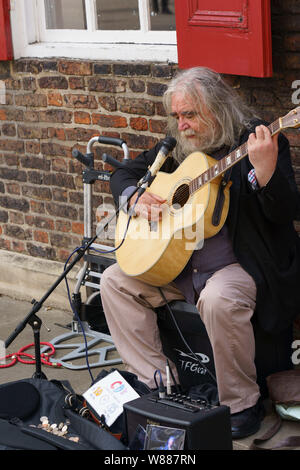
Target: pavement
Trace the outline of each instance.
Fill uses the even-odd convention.
[[[94,380],[103,368],[108,370],[114,367],[121,369],[124,367],[113,345],[99,337],[99,343],[93,347],[93,355],[89,357],[90,371],[86,368],[86,357],[68,360],[63,359],[64,367],[56,367],[42,364],[42,373],[49,379],[68,380],[76,392],[81,394],[89,388],[93,378]],[[79,334],[72,337],[71,330],[66,327],[73,321],[73,315],[71,311],[60,310],[51,306],[51,302],[45,303],[37,314],[41,321],[40,338],[41,343],[57,344],[55,354],[51,356],[51,360],[63,358],[77,347],[85,349],[83,334]],[[6,342],[10,336],[31,311],[32,307],[30,302],[0,295],[0,340]],[[18,361],[15,365],[0,369],[0,384],[26,378],[32,377],[36,370],[35,364],[24,364]],[[6,354],[16,353],[22,348],[35,342],[32,327],[28,323],[7,348]],[[112,351],[104,350],[106,363],[102,366],[97,365],[101,359],[97,351],[101,348],[109,349],[113,347]],[[95,342],[97,338],[87,336],[86,340]],[[25,351],[31,354],[35,352],[33,346]],[[69,338],[65,336],[61,342],[61,335],[70,335]],[[110,364],[110,361],[116,361],[116,364]],[[6,365],[11,361],[7,358]],[[64,349],[59,348],[64,344]],[[48,352],[52,351],[48,347]]]
[[[56,344],[56,351],[52,357],[63,362],[63,367],[55,367],[42,364],[42,371],[48,379],[68,380],[77,394],[82,394],[90,387],[92,380],[96,378],[103,368],[107,370],[113,367],[123,370],[124,367],[114,346],[104,335],[104,338],[87,336],[87,342],[100,341],[92,348],[93,352],[89,357],[90,371],[86,368],[86,357],[68,360],[65,356],[77,348],[85,348],[83,335],[79,334],[74,337],[64,337],[62,342],[62,335],[67,335],[71,332],[66,327],[72,322],[73,316],[71,311],[59,309],[51,305],[51,296],[38,312],[38,316],[42,322],[40,333],[40,341]],[[0,294],[0,343],[5,342],[20,324],[28,315],[32,308],[30,302]],[[0,383],[6,383],[20,379],[32,377],[36,370],[35,364],[25,364],[18,362],[10,367],[0,367]],[[276,419],[271,403],[265,400],[266,416],[259,431],[254,435],[244,439],[233,441],[233,450],[249,450],[253,439],[260,438],[274,423]],[[4,354],[15,353],[25,346],[34,343],[33,329],[27,324],[11,343]],[[264,444],[264,448],[271,448],[287,436],[294,435],[300,436],[300,423],[289,421],[284,421],[280,430],[271,440]],[[100,348],[104,348],[105,356],[100,355]],[[26,352],[35,352],[32,347]],[[60,349],[63,344],[66,348]],[[9,359],[5,363],[8,365]]]

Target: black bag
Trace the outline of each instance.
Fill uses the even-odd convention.
[[[111,434],[95,423],[81,416],[66,405],[66,397],[70,394],[76,395],[69,382],[52,381],[31,378],[0,385],[0,450],[11,450],[15,449],[24,450],[127,450],[125,446]],[[67,437],[52,434],[38,427],[41,423],[40,417],[47,416],[50,424],[68,423]],[[68,438],[78,436],[80,442],[74,442]]]

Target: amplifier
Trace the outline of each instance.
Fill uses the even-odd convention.
[[[140,424],[145,430],[148,424],[181,429],[185,430],[185,437],[184,450],[232,450],[232,440],[230,416],[230,409],[226,406],[215,406],[207,404],[198,400],[193,400],[188,396],[176,394],[169,395],[163,399],[158,398],[157,394],[149,394],[124,404],[125,434],[125,438],[129,444],[134,438]]]

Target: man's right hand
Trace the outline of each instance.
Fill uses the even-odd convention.
[[[162,216],[162,211],[163,207],[161,206],[167,201],[159,196],[148,191],[145,191],[139,199],[138,202],[134,208],[134,212],[138,215],[152,221],[157,221],[161,220]],[[137,194],[131,197],[129,203],[129,207],[132,208],[136,200]]]

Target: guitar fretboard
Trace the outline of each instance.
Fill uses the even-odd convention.
[[[191,195],[206,184],[211,182],[211,181],[243,159],[248,153],[248,146],[246,142],[233,151],[210,167],[210,168],[194,179],[189,183],[189,191]],[[279,132],[281,128],[281,124],[280,119],[278,119],[272,123],[268,127],[272,136]]]

